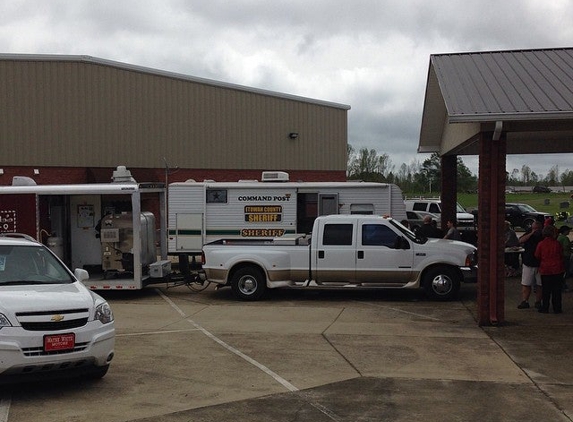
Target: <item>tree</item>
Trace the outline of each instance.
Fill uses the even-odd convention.
[[[556,186],[559,180],[559,169],[558,165],[553,165],[555,166],[552,166],[547,175],[545,179],[546,184]]]
[[[507,184],[512,185],[520,185],[521,183],[521,181],[519,175],[519,170],[514,168],[507,178]]]
[[[351,158],[347,173],[350,179],[358,179],[368,181],[373,181],[382,182],[386,180],[386,177],[393,169],[389,155],[384,153],[380,155],[373,149],[361,148],[357,154],[348,156],[353,158]],[[347,152],[351,150],[347,147]]]
[[[428,188],[428,192],[438,191],[440,190],[441,170],[441,161],[440,156],[436,153],[432,153],[430,157],[425,160],[422,164],[420,171],[416,174],[415,179],[420,186],[424,186]],[[426,189],[422,189],[425,191]]]
[[[347,144],[347,177],[349,177],[350,176],[351,168],[352,163],[355,157],[355,151],[351,144]]]
[[[457,176],[458,178],[457,183],[457,187],[459,192],[473,192],[477,190],[477,177],[473,175],[467,166],[463,162],[460,157],[458,157],[457,164]]]
[[[378,160],[377,171],[385,178],[387,178],[388,174],[392,172],[393,171],[395,167],[392,163],[392,162],[387,153],[384,153],[378,156]]]
[[[528,185],[530,183],[531,179],[531,172],[532,174],[530,167],[526,165],[523,165],[521,169],[522,179],[524,185]]]
[[[424,192],[427,188],[429,192],[439,192],[441,189],[441,158],[437,153],[433,153],[430,157],[423,162],[420,170],[415,177],[417,182],[421,187]],[[477,177],[473,175],[460,157],[457,157],[457,190],[461,192],[466,192],[475,191],[477,188]]]
[[[564,186],[569,186],[573,185],[573,171],[569,170],[565,170],[565,171],[561,173],[560,178],[561,184]]]

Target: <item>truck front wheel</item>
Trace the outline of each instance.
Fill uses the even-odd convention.
[[[429,270],[424,277],[424,283],[423,285],[427,295],[433,300],[445,301],[454,299],[458,294],[460,287],[460,280],[458,274],[453,269],[446,267],[436,267]]]
[[[258,268],[250,266],[248,267],[240,268],[234,273],[231,282],[231,286],[234,296],[241,300],[252,301],[260,299],[263,295],[266,289],[266,283],[264,273]]]

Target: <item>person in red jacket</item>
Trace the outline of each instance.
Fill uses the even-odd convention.
[[[562,256],[563,254],[561,245],[556,239],[557,231],[553,225],[547,225],[542,229],[543,240],[537,246],[535,252],[535,256],[540,262],[539,271],[542,281],[542,303],[539,309],[539,313],[548,313],[551,300],[553,311],[557,314],[562,312],[562,287],[564,268]]]

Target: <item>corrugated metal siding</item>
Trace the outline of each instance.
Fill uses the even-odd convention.
[[[91,63],[67,61],[15,60],[2,59],[0,63],[0,146],[2,150],[2,165],[18,165],[112,167],[120,163],[129,167],[164,167],[164,157],[172,167],[216,169],[220,168],[318,170],[346,170],[347,109],[229,88]],[[289,132],[299,132],[297,140],[288,139]]]
[[[553,117],[561,112],[570,114],[573,110],[573,49],[538,50],[493,52],[435,55],[431,56],[431,65],[436,73],[451,121],[466,118],[491,116],[495,119],[503,115],[531,114],[549,114]]]

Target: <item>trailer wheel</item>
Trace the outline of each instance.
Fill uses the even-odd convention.
[[[249,266],[238,269],[233,275],[231,282],[231,286],[234,296],[241,300],[252,301],[260,299],[266,291],[266,283],[265,276],[259,268],[253,266]]]
[[[451,268],[444,266],[440,266],[431,269],[425,274],[423,286],[429,298],[433,300],[446,301],[454,299],[457,295],[459,291],[461,282],[458,274]]]

